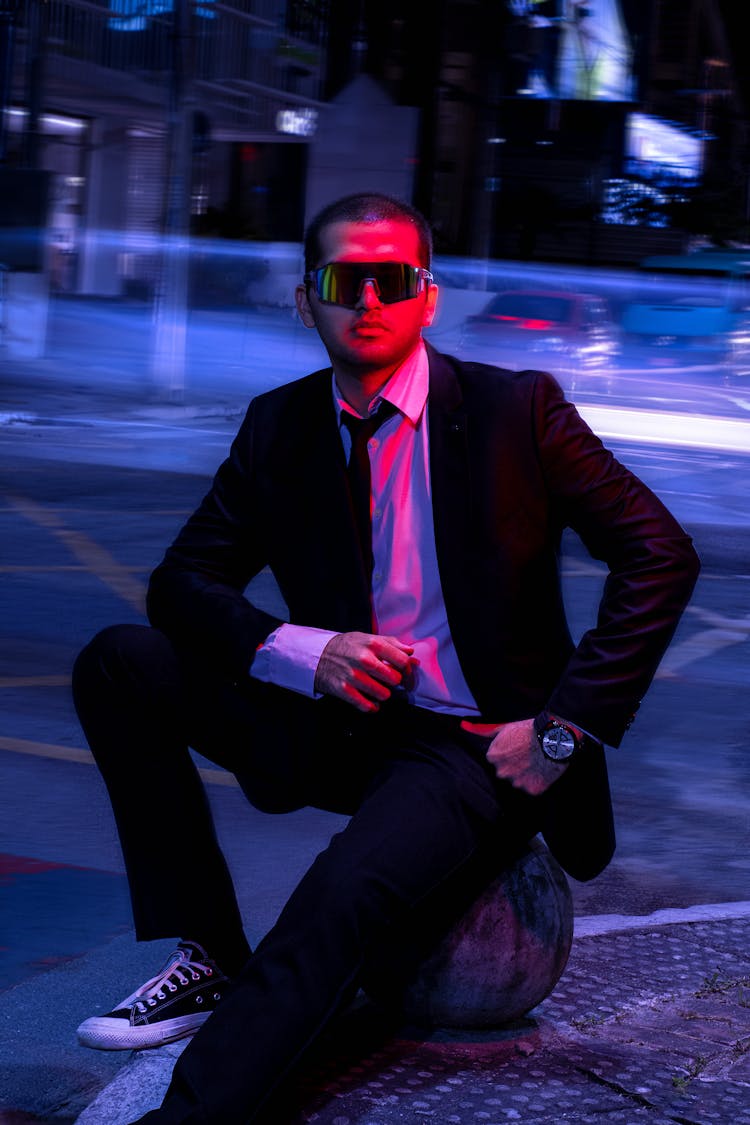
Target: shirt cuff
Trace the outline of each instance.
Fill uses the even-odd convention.
[[[251,676],[259,681],[273,684],[313,698],[320,698],[322,693],[315,692],[314,680],[320,658],[325,647],[338,632],[285,623],[271,633],[257,650],[249,671]]]

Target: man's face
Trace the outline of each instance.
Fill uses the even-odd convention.
[[[433,321],[438,289],[433,285],[426,286],[416,297],[390,304],[383,304],[371,283],[365,281],[354,309],[322,302],[312,287],[298,286],[296,293],[297,308],[304,325],[316,328],[334,366],[355,375],[395,370],[417,344],[422,328]],[[408,221],[383,221],[375,223],[337,222],[322,229],[320,242],[322,255],[316,267],[332,262],[398,262],[421,267],[417,230]]]

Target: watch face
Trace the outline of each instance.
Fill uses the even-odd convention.
[[[541,741],[542,749],[546,756],[555,761],[563,761],[569,759],[573,754],[576,748],[576,741],[573,735],[569,730],[562,726],[555,724],[549,727],[543,732]]]

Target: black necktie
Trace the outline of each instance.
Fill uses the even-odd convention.
[[[371,515],[371,478],[370,463],[367,445],[369,440],[383,423],[397,412],[397,408],[384,399],[378,410],[364,419],[342,411],[341,420],[350,432],[352,445],[347,467],[347,473],[354,516],[367,577],[371,579],[373,566]]]

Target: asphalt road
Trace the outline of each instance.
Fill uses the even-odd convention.
[[[151,388],[137,322],[70,306],[80,319],[47,360],[0,370],[0,770],[0,875],[3,885],[2,1013],[0,1059],[20,1091],[39,1085],[39,1104],[52,1105],[59,1085],[61,1122],[74,1071],[77,1091],[98,1087],[122,1062],[94,1052],[82,1061],[72,1031],[90,1012],[93,987],[118,1000],[122,980],[131,984],[153,971],[153,959],[132,943],[126,883],[108,801],[77,724],[69,698],[69,674],[74,655],[96,630],[115,621],[143,621],[144,583],[172,536],[204,492],[210,474],[226,451],[248,395],[283,378],[280,363],[272,368],[262,357],[287,342],[284,358],[308,371],[317,361],[306,335],[290,351],[284,314],[263,318],[264,333],[282,333],[273,348],[243,324],[244,351],[223,350],[209,368],[216,318],[191,363],[189,392],[181,406],[147,404]],[[663,907],[750,900],[750,758],[748,754],[750,659],[750,454],[706,445],[616,443],[616,452],[657,491],[694,535],[705,565],[696,594],[632,731],[610,759],[619,842],[616,858],[606,873],[591,884],[573,886],[577,915],[646,914]],[[266,931],[301,872],[340,821],[311,810],[278,818],[250,810],[229,776],[203,762],[209,795],[238,889],[251,942]],[[583,630],[594,614],[603,573],[570,538],[563,557],[565,590],[574,632]],[[679,400],[685,414],[744,416],[744,400],[720,407],[694,387],[692,406]],[[254,594],[269,604],[276,595],[268,576],[262,576]],[[145,814],[170,795],[151,792],[144,777]],[[632,380],[625,395],[627,406],[645,408]],[[44,970],[57,965],[66,971],[44,975],[45,988],[34,987]],[[101,346],[109,336],[111,363],[103,364]],[[581,402],[597,406],[593,390]]]
[[[7,807],[0,830],[3,853],[121,876],[122,866],[105,796],[89,759],[69,701],[68,677],[76,652],[98,628],[118,620],[143,621],[143,595],[148,572],[205,489],[210,468],[166,465],[174,460],[215,465],[228,444],[236,419],[175,426],[110,423],[8,427],[0,433],[3,599],[0,750]],[[750,532],[743,503],[750,477],[750,459],[717,454],[688,455],[642,448],[623,449],[622,456],[655,487],[693,532],[705,563],[698,590],[638,720],[621,749],[610,754],[619,828],[619,851],[610,872],[590,886],[575,888],[580,912],[646,912],[664,906],[748,898],[749,762],[744,745],[750,717],[750,618],[747,613]],[[565,588],[574,632],[583,630],[594,614],[603,573],[572,538],[565,544]],[[212,794],[220,819],[235,820],[239,798],[226,776],[212,774]],[[265,924],[283,897],[283,886],[293,874],[274,864],[263,890]],[[228,832],[229,853],[249,894],[258,876],[243,863],[247,848],[242,832]],[[55,909],[41,899],[25,926],[54,929]],[[326,837],[336,819],[315,814],[311,849]],[[105,883],[120,904],[112,917],[118,926],[128,921],[117,879]],[[243,810],[242,819],[274,834],[273,819]],[[277,596],[269,576],[260,578],[258,596],[268,604]],[[158,801],[163,795],[149,793],[144,778],[144,801]],[[94,940],[106,921],[96,912]],[[287,818],[281,818],[280,839],[289,831]],[[90,922],[81,915],[81,941]],[[56,459],[39,455],[52,449]]]
[[[316,335],[303,327],[290,308],[191,309],[185,323],[186,353],[184,368],[171,377],[153,365],[153,313],[149,304],[59,297],[50,305],[45,363],[52,377],[71,390],[108,386],[114,395],[140,392],[144,399],[155,392],[170,393],[189,404],[201,401],[207,393],[230,400],[272,387],[328,363]],[[660,412],[670,411],[750,421],[750,377],[732,376],[725,371],[687,364],[643,364],[642,350],[634,356],[626,348],[606,373],[582,373],[576,378],[550,368],[579,401]],[[441,296],[438,319],[425,336],[440,350],[460,355],[464,313],[474,307],[467,300],[478,295],[451,289]],[[475,358],[502,365],[502,353],[490,351]],[[531,352],[526,360],[528,366],[535,366]]]

